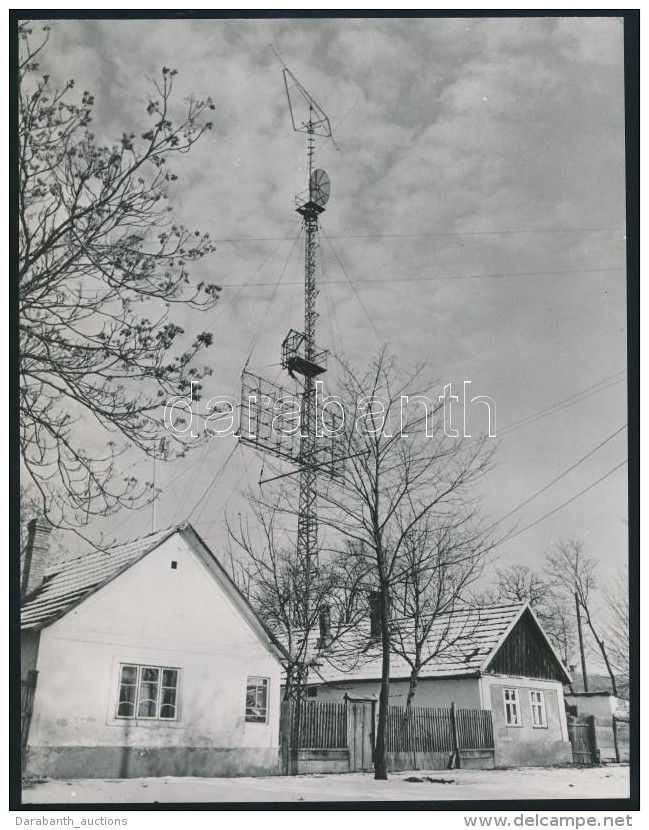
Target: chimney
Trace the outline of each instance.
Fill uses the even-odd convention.
[[[21,596],[25,596],[41,586],[44,579],[48,556],[49,542],[49,537],[51,530],[51,525],[42,515],[28,521],[28,535],[24,558],[21,585]]]
[[[319,620],[320,636],[317,647],[320,648],[326,648],[331,642],[331,614],[329,605],[324,605],[320,607]]]
[[[375,641],[381,639],[381,625],[380,621],[381,607],[381,593],[378,591],[371,591],[368,595],[370,624],[370,640]]]

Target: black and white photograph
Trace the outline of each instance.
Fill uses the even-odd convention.
[[[635,207],[629,199],[629,87],[637,83],[636,12],[391,12],[51,12],[12,12],[13,73],[11,395],[15,408],[11,514],[14,621],[12,763],[17,809],[255,809],[380,808],[458,810],[554,809],[628,811],[638,796],[634,773],[638,682],[633,625],[638,586],[634,391]]]

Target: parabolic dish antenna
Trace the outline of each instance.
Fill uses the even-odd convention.
[[[311,175],[309,185],[309,196],[311,201],[322,207],[326,204],[329,198],[331,189],[330,180],[326,172],[322,169],[315,169]]]

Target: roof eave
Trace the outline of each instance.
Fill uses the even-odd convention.
[[[281,661],[290,660],[290,656],[277,638],[258,616],[246,598],[216,557],[197,532],[189,523],[185,522],[178,528],[178,532],[182,535],[194,549],[199,549],[217,569],[218,574],[227,593],[235,603],[246,619],[252,625],[263,644]]]

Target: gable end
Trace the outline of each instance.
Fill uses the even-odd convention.
[[[547,642],[532,614],[526,609],[516,623],[487,666],[486,671],[490,673],[554,680],[565,682],[566,672]]]

